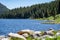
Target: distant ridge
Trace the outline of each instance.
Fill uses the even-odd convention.
[[[0,3],[0,14],[5,12],[9,10],[6,6]]]

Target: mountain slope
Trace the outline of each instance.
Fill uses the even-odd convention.
[[[5,12],[9,10],[7,7],[0,3],[0,14]]]

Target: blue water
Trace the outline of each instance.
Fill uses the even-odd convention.
[[[15,32],[14,33],[24,29],[29,29],[39,31],[44,31],[50,29],[48,28],[53,28],[55,30],[60,30],[60,24],[42,24],[40,23],[44,21],[40,20],[36,20],[26,19],[0,19],[0,35],[6,35],[11,32]]]

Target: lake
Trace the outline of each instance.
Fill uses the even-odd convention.
[[[60,24],[40,24],[44,21],[43,20],[39,20],[27,19],[0,19],[0,35],[6,35],[11,32],[15,32],[14,33],[24,29],[29,29],[37,31],[45,31],[49,29],[49,28],[53,28],[55,30],[60,30]]]

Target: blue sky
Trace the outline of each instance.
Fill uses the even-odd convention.
[[[53,1],[51,0],[0,0],[0,3],[5,4],[3,5],[7,6],[7,8],[11,9],[19,7],[30,6],[36,4],[48,2]]]

